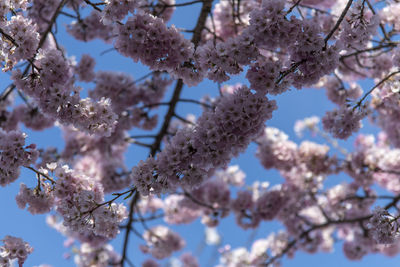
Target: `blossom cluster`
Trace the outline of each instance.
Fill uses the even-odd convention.
[[[249,25],[249,13],[258,5],[257,1],[253,0],[247,1],[241,1],[237,3],[232,3],[225,1],[221,1],[216,4],[213,10],[213,21],[209,17],[205,25],[210,29],[214,29],[216,36],[225,40],[236,35],[241,33],[245,27]],[[215,37],[208,32],[204,34],[204,39],[211,39]]]
[[[27,256],[33,252],[33,248],[26,242],[19,238],[11,236],[5,236],[3,240],[2,241],[4,245],[0,247],[0,265],[4,267],[8,267],[11,266],[11,260],[15,259],[19,260],[18,261],[19,266],[23,266],[23,264],[27,258]]]
[[[40,184],[40,187],[34,188],[35,189],[28,188],[25,184],[21,183],[20,187],[20,191],[16,197],[16,201],[19,208],[24,209],[28,204],[28,211],[32,214],[43,214],[47,213],[51,210],[54,205],[54,195],[51,188],[50,184],[45,182],[43,178]]]
[[[329,76],[322,80],[320,84],[322,88],[322,86],[325,88],[328,99],[339,106],[345,106],[350,101],[354,101],[361,97],[363,91],[359,85],[355,83],[350,83],[350,88],[346,89],[343,84],[339,77],[333,77]]]
[[[368,42],[375,33],[379,24],[379,17],[376,15],[370,16],[373,14],[362,14],[364,13],[359,11],[363,9],[362,3],[358,1],[354,6],[353,4],[352,10],[349,11],[348,18],[344,20],[343,24],[343,29],[341,32],[339,39],[343,44],[347,48],[351,50],[360,50],[364,48],[368,45]]]
[[[18,131],[14,131],[6,132],[0,129],[0,185],[3,187],[15,181],[18,177],[20,173],[20,166],[28,166],[36,161],[39,154],[34,144],[25,147],[25,141],[26,135]]]
[[[142,194],[146,195],[150,193],[157,194],[163,191],[171,191],[180,186],[192,188],[202,182],[206,176],[216,168],[226,166],[231,158],[237,155],[246,148],[251,140],[262,132],[264,121],[270,118],[272,112],[275,108],[275,101],[269,101],[264,95],[254,94],[246,87],[242,87],[232,94],[223,96],[214,111],[205,111],[198,120],[196,128],[185,128],[177,132],[163,151],[158,154],[157,159],[151,158],[141,162],[138,166],[133,168],[132,175],[135,185]],[[231,149],[222,151],[222,147]]]
[[[84,175],[69,169],[66,165],[55,169],[55,176],[58,177],[55,187],[56,207],[57,212],[61,214],[64,220],[64,225],[74,231],[81,233],[87,232],[92,233],[98,236],[105,237],[110,239],[115,237],[119,232],[118,225],[127,217],[125,205],[121,204],[100,205],[104,200],[103,189],[101,185],[97,182]]]
[[[67,27],[68,33],[72,35],[75,39],[87,42],[97,38],[102,40],[106,42],[111,42],[113,37],[113,29],[114,29],[112,25],[105,25],[100,21],[101,17],[100,13],[96,11],[92,11],[89,15],[78,21],[74,21],[70,23]]]
[[[372,92],[373,98],[371,102],[371,106],[377,111],[377,121],[378,125],[382,128],[387,136],[388,140],[392,145],[396,147],[400,147],[400,132],[398,126],[399,122],[397,119],[400,112],[400,106],[398,105],[400,98],[399,92],[396,92],[396,83],[391,82],[383,85],[381,89]]]
[[[289,242],[287,234],[283,232],[280,232],[276,234],[272,234],[266,238],[256,240],[252,245],[250,250],[248,250],[244,247],[240,247],[233,249],[229,246],[225,246],[222,250],[220,260],[221,266],[253,266],[262,265],[269,257],[266,251],[270,251],[272,256],[279,255],[288,243]]]
[[[390,215],[388,211],[380,207],[376,207],[373,213],[373,215],[369,221],[369,225],[368,225],[371,230],[373,238],[379,243],[388,244],[394,243],[397,239],[398,235],[398,229],[399,225],[398,219]]]
[[[29,9],[28,12],[28,17],[32,18],[33,21],[38,25],[39,31],[39,32],[43,32],[48,28],[49,24],[49,22],[54,14],[56,10],[58,5],[60,5],[61,1],[59,0],[31,0],[32,4]]]
[[[239,74],[242,70],[242,65],[248,65],[251,61],[255,60],[259,53],[257,49],[254,45],[254,37],[250,34],[245,32],[236,38],[230,38],[225,42],[220,42],[215,45],[211,40],[199,48],[195,56],[199,65],[200,65],[202,70],[208,70],[207,78],[215,82],[223,82],[230,79],[227,74]]]
[[[32,74],[26,79],[19,70],[13,72],[13,79],[18,89],[22,90],[28,95],[35,99],[41,111],[48,116],[58,120],[62,123],[67,124],[72,124],[77,128],[92,134],[95,133],[102,135],[111,135],[116,123],[117,116],[111,109],[110,100],[103,98],[96,102],[89,98],[81,99],[78,93],[79,88],[74,88],[70,80],[73,74],[72,68],[68,62],[64,59],[60,51],[53,49],[41,54],[38,64],[41,68],[39,74]]]
[[[2,17],[6,15],[12,10],[23,9],[21,10],[26,10],[27,6],[27,5],[29,1],[25,0],[12,0],[8,1],[1,1],[0,10],[0,16]]]
[[[105,24],[110,24],[110,23],[115,21],[122,20],[128,13],[129,12],[134,12],[136,8],[145,5],[147,1],[145,0],[130,1],[110,0],[106,0],[105,2],[106,6],[104,8],[101,13],[102,13],[101,21]]]
[[[123,73],[105,72],[97,72],[95,76],[96,87],[88,94],[94,99],[100,99],[104,97],[110,98],[112,107],[115,113],[119,114],[140,103],[147,105],[158,103],[162,99],[167,88],[171,81],[168,79],[164,78],[162,74],[158,72],[154,73],[150,78],[139,84],[134,81],[132,77]]]
[[[132,17],[129,17],[126,23],[117,27],[117,37],[114,45],[119,52],[124,56],[132,58],[135,62],[140,61],[154,70],[163,71],[167,71],[173,73],[175,69],[188,60],[193,53],[194,49],[192,43],[186,39],[179,33],[175,27],[168,28],[161,19],[145,13],[139,13]]]
[[[252,64],[246,75],[246,77],[249,81],[251,85],[251,88],[257,91],[274,95],[280,94],[284,92],[289,89],[289,81],[285,80],[279,83],[276,82],[280,76],[280,71],[282,67],[281,63],[272,59],[259,58],[256,62]]]
[[[267,169],[274,168],[284,171],[289,170],[296,166],[304,164],[307,169],[315,173],[326,172],[330,172],[330,166],[335,164],[335,160],[329,158],[328,153],[329,147],[317,144],[313,142],[305,141],[299,146],[294,142],[289,140],[287,135],[276,128],[268,127],[265,130],[263,135],[256,140],[259,142],[259,147],[255,155],[260,159],[262,165]]]
[[[150,253],[154,257],[158,259],[162,259],[170,256],[174,251],[178,251],[182,249],[185,245],[185,241],[176,233],[171,230],[167,227],[160,225],[152,228],[146,231],[143,235],[143,237],[146,241],[146,245],[143,245],[139,248],[145,253]]]
[[[79,267],[86,267],[91,266],[106,267],[111,265],[115,266],[119,266],[120,261],[120,257],[113,249],[111,245],[107,244],[102,246],[96,247],[91,246],[89,243],[83,243],[80,247],[74,258],[75,264]]]
[[[362,127],[361,120],[368,114],[364,108],[358,109],[354,109],[346,107],[341,107],[340,109],[336,109],[332,111],[328,111],[324,117],[322,118],[322,122],[325,130],[331,133],[335,138],[346,139],[354,132],[356,132]]]
[[[95,76],[94,70],[95,64],[95,60],[88,54],[83,54],[79,63],[75,68],[75,72],[78,76],[79,81],[89,82],[93,80]]]
[[[7,41],[2,44],[0,53],[1,55],[0,60],[6,62],[6,66],[2,69],[4,70],[12,69],[15,64],[21,60],[25,60],[33,58],[36,53],[36,49],[38,48],[39,40],[39,34],[37,31],[37,26],[29,19],[21,15],[12,16],[10,20],[4,23],[6,25],[1,25],[3,37]]]

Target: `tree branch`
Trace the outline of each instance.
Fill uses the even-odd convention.
[[[164,136],[167,132],[171,120],[175,113],[175,109],[178,102],[179,101],[183,86],[183,82],[180,78],[176,84],[171,100],[169,102],[169,108],[164,118],[164,121],[162,126],[156,137],[149,155],[154,156],[160,149],[161,143]],[[212,5],[212,0],[204,0],[202,8],[191,40],[193,44],[197,47],[201,39],[201,33],[205,25],[206,19],[208,15],[211,11]]]
[[[324,48],[326,48],[327,44],[327,43],[332,36],[339,27],[340,25],[347,13],[350,8],[353,1],[354,0],[349,0],[346,6],[340,16],[335,25],[325,38],[324,41],[325,41],[325,45]]]
[[[127,252],[129,237],[131,229],[132,231],[131,225],[133,221],[134,206],[135,206],[139,198],[139,194],[137,191],[134,197],[131,201],[129,209],[128,221],[126,225],[126,230],[124,238],[122,254],[121,261],[121,267],[123,267],[127,257]]]

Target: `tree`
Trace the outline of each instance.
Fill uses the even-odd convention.
[[[1,59],[3,70],[12,80],[0,96],[0,184],[3,188],[21,179],[20,189],[15,198],[18,207],[32,214],[48,214],[48,223],[80,247],[74,251],[77,266],[134,266],[131,254],[143,253],[149,256],[142,266],[156,266],[185,247],[185,240],[173,229],[173,225],[190,224],[200,220],[206,228],[207,244],[222,245],[215,226],[234,217],[237,230],[261,229],[267,221],[281,222],[281,231],[251,242],[251,248],[219,247],[219,266],[279,266],[281,258],[294,256],[298,250],[312,253],[331,250],[334,242],[341,242],[345,256],[351,260],[358,260],[371,253],[394,255],[400,252],[399,232],[400,214],[400,51],[399,47],[400,9],[399,1],[347,0],[200,0],[190,1],[160,0],[108,0],[97,2],[86,0],[1,0],[0,8]],[[303,141],[298,145],[281,130],[266,125],[280,105],[275,96],[289,93],[291,89],[318,88],[324,90],[328,98],[336,107],[322,116],[322,130],[317,116],[296,121],[295,130],[300,136],[306,129],[326,142]],[[78,62],[68,55],[68,47],[59,37],[60,20],[67,21],[66,30],[75,39],[84,42],[100,39],[112,48],[108,51],[130,59],[130,64],[151,70],[141,78],[134,79],[129,73],[95,70],[96,62],[91,51],[85,51]],[[245,185],[245,174],[232,160],[247,150],[250,145],[256,145],[256,157],[264,168],[277,170],[284,181],[270,186],[265,178],[252,185]],[[21,267],[34,249],[23,237],[5,235],[0,246],[0,266],[8,266],[15,260]],[[44,134],[55,126],[63,132],[65,145],[60,149],[47,146],[46,142],[34,144],[23,131],[37,131]],[[196,15],[193,30],[167,23],[176,11],[187,7]],[[215,95],[198,98],[183,98],[184,87],[192,87],[209,80]],[[148,149],[136,165],[123,157],[128,150],[137,146]],[[182,266],[200,266],[194,254],[178,252]],[[203,109],[197,117],[186,113],[180,107],[183,102]],[[380,132],[374,135],[358,133],[367,119]],[[336,139],[355,138],[355,145],[346,149]],[[110,242],[118,236],[122,239],[121,251],[115,251]],[[241,84],[229,84],[234,75],[246,75]],[[19,176],[24,169],[30,171],[34,178],[26,181]],[[139,238],[139,246],[128,245],[132,235]]]

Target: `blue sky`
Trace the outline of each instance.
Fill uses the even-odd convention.
[[[25,266],[34,266],[45,263],[56,267],[73,266],[73,261],[64,259],[63,254],[71,250],[62,246],[65,238],[45,224],[45,215],[37,215],[33,216],[25,210],[18,209],[15,201],[15,197],[19,190],[19,184],[23,182],[32,187],[35,183],[34,173],[23,169],[20,179],[5,188],[0,188],[0,210],[4,212],[0,217],[0,238],[9,235],[20,237],[31,244],[34,248],[34,253],[29,256]],[[287,133],[293,141],[298,143],[302,140],[295,136],[293,126],[296,120],[315,115],[321,116],[327,111],[334,107],[327,99],[323,90],[311,89],[304,89],[300,91],[293,89],[283,95],[276,97],[278,108],[274,113],[273,119],[267,122],[268,126],[276,127]],[[94,41],[87,43],[78,42],[65,33],[65,25],[70,21],[63,16],[58,23],[58,40],[67,50],[67,56],[76,56],[78,61],[82,53],[90,53],[97,60],[96,71],[103,70],[121,71],[131,74],[134,78],[138,78],[148,73],[149,69],[122,57],[115,51],[99,56],[101,52],[111,47],[100,41]],[[400,260],[396,258],[390,258],[379,255],[367,255],[362,261],[350,262],[344,257],[340,243],[335,246],[335,252],[330,254],[322,253],[312,255],[298,252],[294,259],[283,258],[283,267],[296,267],[300,266],[315,267],[325,266],[358,267],[374,267],[379,265],[396,266],[400,265]],[[282,181],[276,171],[265,171],[254,156],[256,145],[251,145],[246,153],[242,154],[239,158],[232,160],[232,164],[240,164],[242,170],[247,174],[246,183],[251,184],[254,180],[268,181],[274,184]],[[223,237],[223,244],[231,244],[233,248],[244,245],[253,231],[243,231],[233,223],[231,215],[217,228]],[[53,146],[63,149],[63,141],[59,130],[55,128],[41,132],[34,132],[27,130],[28,135],[27,144],[36,143],[39,148]],[[171,227],[178,232],[187,240],[187,247],[182,251],[196,251],[204,238],[204,228],[197,220],[194,224]],[[178,26],[190,28],[194,26],[193,18],[197,16],[199,4],[192,7],[182,7],[175,12],[172,22]],[[205,94],[216,96],[218,91],[217,85],[206,81],[193,88],[184,87],[182,98],[198,99]],[[132,146],[126,156],[126,163],[128,167],[132,167],[140,160],[146,158],[148,151],[140,147]],[[144,243],[132,234],[129,249],[130,257],[137,267],[146,257],[139,252],[138,245]],[[263,223],[256,233],[256,238],[265,238],[270,232],[281,228],[277,223]],[[194,105],[185,103],[178,107],[179,115],[184,116],[188,113],[200,114],[200,108]],[[201,266],[207,266],[216,248],[209,247],[204,249],[200,256]],[[0,85],[4,89],[10,82],[7,74],[1,74]],[[122,243],[121,235],[112,242],[116,251],[120,251]],[[247,84],[242,75],[232,79],[226,84],[234,84],[238,81]],[[340,142],[343,146],[351,149],[354,138],[349,138],[348,142]],[[362,131],[369,133],[378,131],[367,124]],[[370,83],[364,83],[363,88],[366,92],[370,87]],[[93,88],[94,84],[81,84],[87,89]],[[161,108],[160,113],[162,117],[165,111]],[[171,92],[167,92],[166,99],[170,96]],[[313,140],[322,141],[318,137]],[[338,179],[347,179],[343,177]],[[137,227],[142,230],[141,226]]]

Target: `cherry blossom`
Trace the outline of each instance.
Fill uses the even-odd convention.
[[[397,1],[323,0],[284,1],[280,0],[203,0],[186,1],[164,0],[0,0],[0,59],[4,82],[10,82],[0,94],[0,184],[3,190],[9,190],[21,213],[45,214],[49,225],[65,236],[66,255],[78,266],[137,266],[137,253],[147,254],[142,266],[163,266],[169,260],[173,266],[193,267],[209,265],[180,230],[186,226],[190,234],[205,233],[198,248],[212,247],[218,266],[284,266],[286,257],[295,257],[298,252],[315,253],[332,251],[339,244],[348,260],[359,260],[372,253],[394,256],[400,253],[399,227],[400,179],[400,47],[400,5]],[[5,235],[0,245],[0,266],[32,265],[29,258],[34,249],[21,238]],[[318,90],[333,106],[299,102],[294,94],[309,94],[305,91]],[[325,114],[308,114],[294,122],[294,131],[275,116],[289,112],[303,114],[317,107]],[[271,225],[278,226],[277,231],[248,239],[248,244],[231,245],[232,235],[243,236],[249,231],[263,232]],[[55,147],[48,146],[47,137],[55,131],[62,133]],[[4,220],[12,220],[11,205],[6,204]],[[182,23],[176,16],[185,12],[193,19]],[[38,245],[37,258],[46,258]],[[257,159],[242,165],[252,154]],[[121,242],[120,246],[113,248],[109,242]],[[292,97],[292,102],[285,107],[286,97]],[[101,58],[96,49],[104,48]]]

